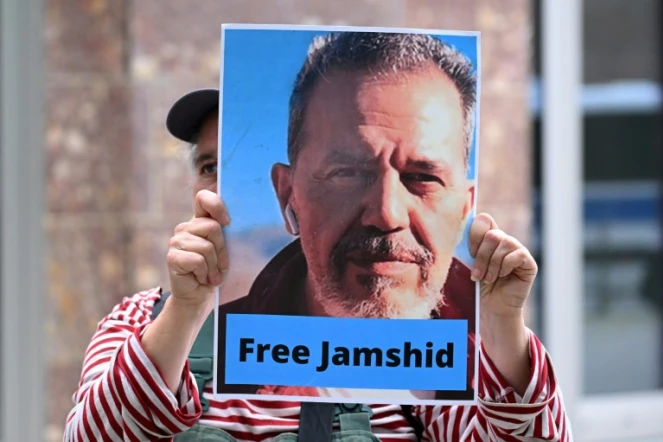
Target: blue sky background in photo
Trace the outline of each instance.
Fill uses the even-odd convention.
[[[288,103],[293,83],[306,55],[310,43],[315,36],[324,35],[327,31],[255,29],[226,29],[223,45],[222,130],[220,143],[221,155],[221,193],[234,222],[227,232],[232,236],[243,235],[258,229],[272,229],[276,232],[282,231],[285,239],[290,239],[285,230],[276,197],[271,183],[270,172],[272,165],[277,162],[287,163],[287,141]],[[478,37],[473,35],[432,35],[464,53],[476,68],[478,53]],[[466,263],[472,263],[468,251],[466,230],[465,238],[457,250],[457,256]],[[468,178],[475,179],[476,153],[476,143],[471,148]]]

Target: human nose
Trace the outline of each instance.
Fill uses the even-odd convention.
[[[367,227],[374,227],[384,232],[389,232],[407,228],[409,225],[409,196],[401,182],[399,174],[395,173],[391,173],[383,175],[372,183],[372,189],[368,193],[364,211],[362,217],[362,224]]]

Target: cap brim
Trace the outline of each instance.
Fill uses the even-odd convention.
[[[166,122],[166,126],[168,130],[172,135],[181,140],[187,142],[192,142],[194,136],[205,118],[213,111],[219,108],[219,89],[201,89],[186,94],[175,102],[172,106],[167,116]]]

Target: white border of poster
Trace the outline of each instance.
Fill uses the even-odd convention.
[[[475,39],[476,47],[476,61],[473,67],[476,79],[475,94],[476,102],[474,110],[473,145],[471,154],[474,188],[474,197],[470,215],[467,220],[463,242],[467,242],[467,231],[476,212],[476,204],[478,192],[478,171],[481,85],[481,70],[480,33],[468,31],[450,31],[426,29],[367,27],[290,25],[260,25],[224,24],[221,28],[221,51],[218,146],[219,144],[218,167],[218,192],[226,202],[227,197],[222,191],[223,184],[222,175],[223,168],[224,90],[224,78],[229,67],[224,57],[226,53],[226,30],[262,31],[266,30],[295,32],[300,31],[309,31],[329,33],[358,32],[372,32],[422,34],[440,37],[471,37]],[[266,394],[262,393],[246,394],[239,392],[219,392],[218,376],[219,362],[219,310],[223,296],[217,288],[217,301],[215,309],[214,376],[214,397],[223,400],[233,399],[274,400],[316,402],[393,403],[419,405],[472,405],[478,402],[478,373],[480,340],[479,335],[479,304],[480,296],[478,283],[473,283],[475,300],[474,311],[474,324],[473,331],[475,336],[473,354],[473,399],[420,398],[383,394],[354,394],[350,396],[316,396],[289,394]],[[392,392],[399,390],[373,387],[361,388],[354,386],[346,388],[357,391]],[[350,318],[329,318],[306,316],[308,318],[319,320],[350,320]],[[233,269],[232,250],[232,234],[228,243],[231,254],[230,273]],[[229,212],[234,221],[233,205],[228,204]],[[359,318],[354,321],[380,321],[376,319]],[[413,321],[388,319],[382,321]],[[306,58],[305,52],[301,57],[302,61]],[[293,316],[291,320],[296,321],[300,319]],[[235,383],[226,381],[229,386]],[[265,317],[277,315],[260,315]],[[247,57],[251,57],[251,53],[247,53]],[[223,367],[228,365],[223,361]]]

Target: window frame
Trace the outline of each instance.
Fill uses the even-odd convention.
[[[44,440],[44,420],[47,398],[44,392],[43,313],[45,300],[43,259],[45,243],[43,237],[44,189],[44,135],[43,114],[44,88],[42,59],[43,1],[0,0],[0,304],[0,441]]]
[[[620,393],[596,395],[583,394],[583,307],[582,303],[584,250],[582,238],[583,176],[582,140],[583,128],[582,118],[584,110],[582,96],[588,94],[582,85],[582,0],[542,0],[541,16],[542,34],[541,42],[542,78],[541,84],[545,105],[541,108],[542,128],[542,195],[543,207],[541,249],[545,270],[542,283],[544,342],[552,358],[572,425],[575,440],[582,442],[663,437],[663,422],[660,418],[663,407],[663,390],[644,393]]]

